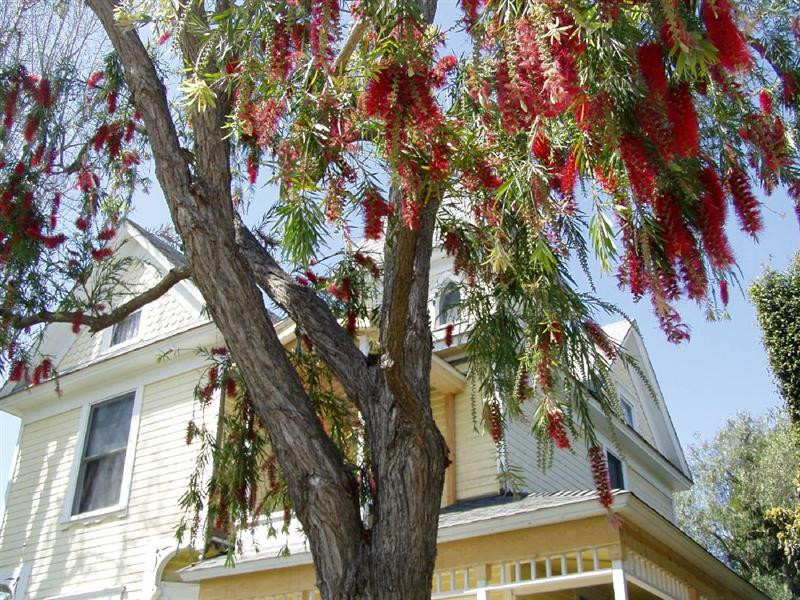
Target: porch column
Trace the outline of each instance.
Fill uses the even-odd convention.
[[[614,600],[628,600],[627,584],[625,578],[623,560],[617,559],[612,561],[612,580],[614,596]]]

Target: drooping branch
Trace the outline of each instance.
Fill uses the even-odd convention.
[[[320,355],[343,387],[347,395],[364,414],[369,410],[368,401],[373,392],[373,375],[369,370],[364,355],[360,352],[344,329],[338,322],[326,304],[311,290],[294,281],[281,267],[240,220],[237,224],[237,242],[242,253],[253,273],[256,281],[275,302],[284,309],[311,341]]]
[[[192,271],[190,266],[182,266],[171,269],[157,284],[114,309],[110,312],[102,315],[95,315],[74,311],[41,311],[29,316],[22,317],[11,315],[0,308],[0,316],[4,319],[9,318],[16,328],[23,329],[46,323],[78,323],[88,326],[92,332],[97,332],[117,323],[137,310],[163,296],[177,283],[191,276]]]

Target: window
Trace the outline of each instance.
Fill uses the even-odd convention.
[[[132,313],[119,322],[113,325],[112,329],[111,338],[109,346],[114,346],[133,339],[138,335],[141,311],[137,311]]]
[[[135,394],[133,392],[91,406],[71,513],[77,515],[117,505],[120,500]]]
[[[622,415],[624,422],[632,428],[635,428],[634,423],[634,409],[632,403],[626,399],[620,396],[620,402],[622,411]]]
[[[606,452],[608,465],[609,477],[612,489],[625,489],[623,466],[621,460],[609,451]]]
[[[439,303],[439,307],[437,319],[437,324],[441,326],[458,321],[460,311],[460,292],[457,286],[451,283],[445,287],[440,296]]]

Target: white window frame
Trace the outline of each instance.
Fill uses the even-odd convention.
[[[21,599],[25,597],[31,570],[31,565],[18,565],[20,566],[0,569],[0,584],[7,586],[11,593],[13,600]]]
[[[442,285],[435,298],[435,329],[445,328],[448,325],[454,325],[462,322],[461,309],[462,298],[461,297],[461,290],[458,282],[450,279]],[[458,314],[451,320],[441,321],[442,312],[441,308],[446,295],[452,291],[458,292],[459,297],[458,306]],[[452,310],[452,306],[449,310]]]
[[[603,447],[605,454],[607,469],[609,473],[609,481],[610,479],[610,471],[608,457],[610,455],[617,459],[620,462],[623,482],[622,480],[623,488],[611,488],[614,489],[620,489],[629,490],[629,480],[627,470],[626,461],[622,458],[618,452],[613,450],[609,446],[604,444]]]
[[[110,517],[125,517],[127,513],[133,470],[140,418],[143,386],[132,388],[128,387],[111,394],[85,400],[82,406],[77,442],[75,448],[72,467],[64,505],[60,521],[62,527],[67,528],[76,523],[94,522]],[[117,504],[95,510],[74,515],[72,514],[80,471],[83,460],[91,410],[93,406],[119,397],[132,392],[134,397],[119,499]]]
[[[617,395],[620,403],[621,413],[621,418],[623,423],[631,427],[632,429],[637,430],[636,406],[630,393],[619,385],[617,385]],[[629,424],[625,417],[625,407],[626,403],[630,408],[631,421]]]
[[[145,314],[144,312],[145,308],[141,308],[131,314],[139,313],[139,320],[136,335],[117,344],[111,344],[114,326],[107,327],[102,333],[101,347],[103,352],[114,352],[132,345],[140,341],[143,337],[143,326]]]

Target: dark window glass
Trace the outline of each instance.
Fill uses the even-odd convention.
[[[445,288],[440,297],[439,304],[439,308],[437,320],[437,325],[444,325],[450,323],[458,322],[460,302],[460,290],[454,285],[450,285]]]
[[[139,327],[141,311],[137,311],[125,317],[122,321],[113,325],[110,346],[114,346],[136,337]]]
[[[607,458],[609,477],[612,489],[625,489],[622,464],[619,458],[607,451]]]
[[[117,504],[119,500],[133,406],[134,394],[130,393],[124,396],[101,403],[92,406],[75,495],[72,514],[79,514],[96,510]]]

